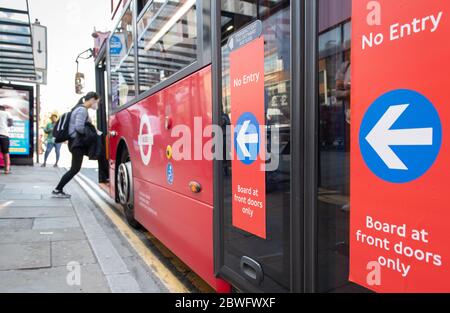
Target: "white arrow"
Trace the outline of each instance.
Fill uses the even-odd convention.
[[[237,142],[245,158],[249,158],[252,156],[251,155],[246,145],[249,144],[258,144],[259,142],[259,138],[258,134],[247,134],[248,129],[250,124],[250,121],[245,121],[241,128],[237,137]]]
[[[401,105],[391,106],[371,131],[366,138],[368,142],[383,161],[387,165],[389,169],[396,170],[408,170],[407,166],[402,161],[391,148],[391,146],[428,146],[433,145],[433,129],[431,128],[392,130],[391,128],[406,110],[409,106],[409,104]]]

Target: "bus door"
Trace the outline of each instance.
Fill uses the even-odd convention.
[[[97,92],[100,96],[101,100],[97,114],[97,127],[103,134],[103,141],[105,144],[105,158],[100,158],[99,163],[99,182],[106,183],[109,179],[109,166],[107,160],[109,153],[109,140],[107,140],[108,129],[109,105],[109,97],[107,91],[108,90],[107,85],[108,78],[107,77],[106,49],[103,49],[100,53],[96,60],[96,88]]]
[[[216,185],[215,198],[216,218],[215,222],[216,272],[231,283],[238,291],[251,292],[291,292],[292,267],[291,216],[292,147],[291,142],[292,133],[291,34],[291,1],[286,0],[274,1],[241,1],[221,1],[220,13],[221,51],[216,51],[221,67],[217,67],[217,76],[222,79],[215,91],[220,94],[217,101],[217,118],[224,131],[224,161],[216,163],[215,172]]]

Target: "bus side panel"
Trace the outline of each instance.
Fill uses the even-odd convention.
[[[136,219],[216,290],[225,292],[229,291],[229,285],[214,277],[213,234],[213,163],[204,158],[202,149],[213,135],[203,136],[203,129],[212,124],[211,66],[209,66],[128,108],[131,119],[130,123],[122,127],[131,130],[132,135],[126,137],[130,145],[135,183],[135,209]],[[190,187],[190,182],[197,182],[202,187],[200,192],[194,193]],[[187,152],[183,159],[177,157],[177,145],[181,141],[184,145],[179,152]],[[168,146],[174,149],[174,159],[167,156]],[[168,177],[169,163],[173,169],[173,182]]]
[[[131,126],[125,126],[133,131],[132,137],[134,141],[132,156],[135,177],[160,186],[211,206],[213,205],[213,162],[205,159],[203,153],[203,148],[211,139],[211,134],[203,136],[203,129],[212,124],[211,67],[207,67],[199,71],[133,106],[128,109],[132,117]],[[148,127],[142,119],[146,119],[150,125],[153,145],[138,146],[138,137],[149,134]],[[196,194],[192,193],[189,184],[197,181],[202,187],[202,191]],[[168,180],[167,170],[170,163],[173,167],[174,175],[172,184]],[[169,159],[166,154],[168,147],[172,147],[174,151],[174,159]],[[151,157],[147,165],[143,162],[150,153]]]
[[[230,288],[228,283],[214,277],[213,234],[213,208],[166,189],[139,179],[135,179],[137,207],[137,218],[143,225],[147,229],[196,273],[218,292],[229,292]]]

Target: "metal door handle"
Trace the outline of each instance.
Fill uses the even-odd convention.
[[[115,131],[111,131],[110,134],[111,137],[117,137],[118,133]]]
[[[261,284],[264,278],[264,274],[261,265],[255,261],[248,257],[242,257],[241,262],[241,271],[245,276],[246,279],[253,283],[257,285]]]

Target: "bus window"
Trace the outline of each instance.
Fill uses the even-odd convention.
[[[111,87],[112,99],[111,108],[115,109],[126,104],[135,98],[135,57],[133,37],[133,15],[131,9],[127,9],[114,33],[110,39],[110,55],[111,77]]]
[[[151,5],[146,9],[138,23],[138,30],[139,46],[138,50],[139,84],[141,93],[150,89],[159,83],[167,79],[193,63],[197,60],[197,25],[196,0],[167,0],[165,1],[153,1]]]

